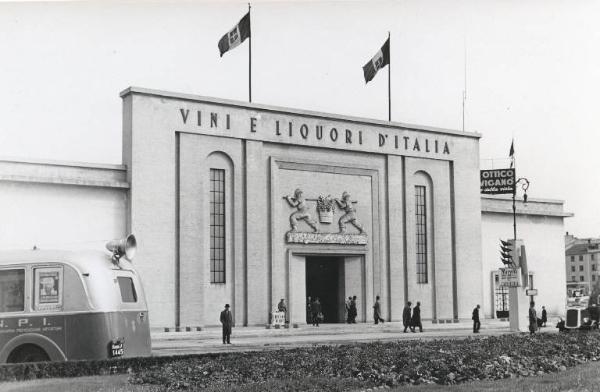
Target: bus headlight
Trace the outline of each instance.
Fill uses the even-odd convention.
[[[583,319],[583,323],[586,324],[588,324],[590,320],[589,318],[585,317]]]
[[[124,255],[131,262],[135,256],[137,248],[137,242],[135,237],[132,233],[125,238],[110,241],[106,244],[106,248],[113,254],[113,258],[117,262]]]

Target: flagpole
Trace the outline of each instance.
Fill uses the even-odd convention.
[[[251,19],[250,15],[251,5],[252,4],[248,3],[248,10],[250,26],[250,34],[248,38],[249,42],[249,46],[248,44],[249,50],[249,80],[248,78],[249,84],[249,101],[251,104],[252,100],[252,79],[251,81],[252,76],[251,57],[251,49],[252,29]]]
[[[392,122],[391,121],[391,48],[390,35],[390,31],[388,31],[388,40],[389,54],[388,75],[388,121]]]

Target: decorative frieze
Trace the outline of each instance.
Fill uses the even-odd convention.
[[[286,233],[286,243],[311,244],[330,244],[353,245],[367,245],[367,235],[363,233],[359,234],[337,233],[319,233],[297,232],[291,231]]]

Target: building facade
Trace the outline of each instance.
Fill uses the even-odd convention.
[[[414,126],[134,88],[122,92],[124,103],[123,155],[130,185],[130,228],[144,245],[138,255],[150,305],[162,311],[152,317],[154,325],[214,325],[224,303],[232,304],[236,325],[264,324],[281,298],[287,299],[291,322],[305,323],[307,297],[320,297],[327,321],[342,321],[345,297],[358,296],[358,320],[371,319],[371,307],[377,295],[382,298],[384,318],[399,321],[405,301],[421,301],[423,318],[441,322],[470,318],[473,304],[482,298],[481,227],[479,185],[479,135]],[[330,197],[335,206],[330,218],[320,218],[316,202]]]
[[[600,239],[590,238],[579,239],[567,233],[565,240],[566,247],[565,258],[565,267],[568,296],[572,296],[574,290],[578,290],[583,295],[590,295],[594,286],[600,282]]]
[[[149,306],[151,326],[156,329],[219,325],[218,315],[225,302],[231,304],[237,326],[266,324],[280,299],[286,299],[291,323],[306,323],[307,297],[320,297],[327,322],[343,322],[345,297],[358,296],[358,321],[371,321],[374,298],[380,295],[384,319],[400,322],[405,301],[421,302],[423,320],[436,323],[470,320],[472,308],[480,303],[484,317],[503,317],[505,296],[498,284],[499,239],[510,239],[512,232],[512,207],[509,199],[479,195],[479,134],[467,133],[135,88],[123,91],[123,165],[0,160],[0,213],[9,224],[0,229],[0,248],[16,248],[101,249],[107,240],[135,233],[140,247],[134,263],[141,274]],[[550,314],[564,314],[564,280],[564,217],[562,201],[532,199],[525,205],[517,205],[518,236],[525,241],[532,278],[530,284],[539,290],[538,302],[545,305]]]
[[[564,219],[574,215],[563,210],[564,201],[558,200],[529,198],[527,202],[516,201],[517,238],[523,240],[525,246],[529,278],[527,286],[538,290],[538,296],[530,298],[538,304],[538,310],[544,305],[550,315],[563,315],[566,302],[566,292],[564,288],[565,273],[562,260],[565,249],[564,240]],[[484,294],[483,312],[486,318],[504,318],[508,316],[509,309],[508,298],[508,289],[500,286],[500,267],[504,267],[500,259],[500,240],[513,239],[513,220],[512,201],[510,197],[484,195],[482,199],[481,211],[483,255],[482,259]]]

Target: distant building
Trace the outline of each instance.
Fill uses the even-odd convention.
[[[600,281],[600,271],[599,267],[600,255],[600,238],[586,238],[580,239],[568,233],[565,235],[565,260],[567,287],[567,295],[572,297],[575,290],[580,291],[582,295],[589,295],[594,285]]]

